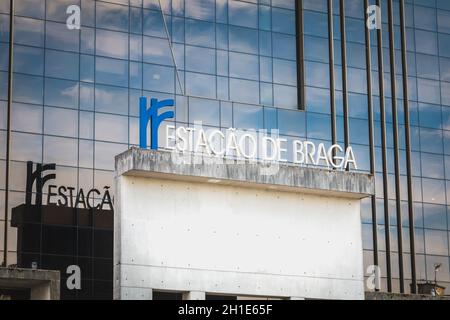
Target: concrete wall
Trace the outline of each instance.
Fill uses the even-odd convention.
[[[154,290],[185,291],[188,298],[194,291],[197,298],[207,293],[294,298],[364,299],[363,267],[360,207],[361,190],[373,190],[373,185],[356,184],[353,194],[351,180],[344,172],[333,174],[326,185],[327,173],[314,169],[322,179],[322,190],[308,190],[308,185],[283,187],[283,177],[277,176],[271,178],[276,185],[265,182],[241,183],[223,176],[225,171],[239,175],[238,169],[217,168],[222,179],[196,179],[203,176],[192,171],[190,165],[174,167],[175,173],[160,174],[156,168],[169,164],[158,162],[160,153],[142,151],[148,161],[135,161],[136,153],[141,151],[132,150],[127,154],[116,158],[117,189],[116,197],[115,238],[115,273],[114,294],[116,299],[150,299]],[[361,181],[372,182],[371,177],[355,176]],[[347,179],[348,184],[331,183]],[[312,173],[306,169],[306,175],[313,177]],[[285,168],[284,172],[297,169]]]
[[[359,200],[334,198],[304,194],[268,191],[209,184],[192,183],[124,176],[120,178],[121,199],[120,203],[122,232],[121,247],[121,285],[130,291],[130,287],[164,290],[195,291],[249,295],[326,298],[363,298],[363,271],[360,214]]]

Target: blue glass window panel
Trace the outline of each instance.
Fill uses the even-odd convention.
[[[103,84],[115,85],[120,86],[128,86],[128,71],[129,73],[128,65],[128,61],[113,59],[108,58],[96,57],[96,82]]]
[[[306,137],[306,114],[307,113],[293,110],[289,110],[279,109],[278,112],[278,127],[281,135],[287,135],[299,137]]]
[[[418,54],[416,55],[417,69],[417,76],[419,77],[438,80],[439,78],[439,62],[438,57],[429,55]]]
[[[96,54],[108,57],[117,58],[128,59],[128,43],[129,41],[128,34],[119,32],[97,29],[96,36]]]
[[[95,54],[95,29],[86,27],[85,27],[81,29],[80,50],[81,53],[90,54]]]
[[[93,117],[94,113],[92,112],[85,112],[81,111],[79,114],[79,138],[89,139],[93,139],[94,137],[94,124]]]
[[[448,10],[450,10],[450,3],[446,0],[437,0],[437,8]]]
[[[450,57],[450,35],[444,34],[439,33],[439,55],[442,56],[446,57]]]
[[[14,72],[18,72],[23,73],[34,75],[42,75],[44,67],[44,50],[39,48],[27,47],[16,45],[14,48]]]
[[[188,72],[186,72],[186,91],[188,95],[215,98],[216,96],[216,81],[215,76]]]
[[[272,63],[272,59],[270,58],[264,57],[260,57],[260,77],[261,81],[270,82],[274,81],[273,80],[272,72],[273,68]]]
[[[329,115],[318,114],[307,112],[307,139],[317,139],[328,140],[331,138],[330,119]]]
[[[205,0],[191,0],[189,1],[185,1],[185,11],[186,17],[194,18],[200,20],[215,21],[215,1]]]
[[[443,131],[444,141],[444,153],[446,154],[450,154],[450,131]]]
[[[217,98],[223,100],[229,100],[229,87],[228,82],[229,84],[229,79],[225,77],[217,77]]]
[[[144,62],[160,64],[172,66],[173,62],[169,44],[167,39],[162,39],[151,37],[144,37],[143,50],[143,58]]]
[[[230,76],[240,78],[252,80],[259,80],[259,61],[258,56],[253,55],[245,54],[230,52],[229,55],[229,62]]]
[[[11,122],[12,130],[17,131],[21,131],[42,134],[43,118],[43,108],[40,106],[25,104],[13,103],[12,108]],[[5,130],[6,128],[6,116],[5,119]],[[5,110],[5,117],[6,115],[6,108]]]
[[[272,35],[270,32],[260,31],[259,34],[259,54],[265,56],[271,56],[272,54]]]
[[[142,61],[143,44],[143,40],[142,36],[134,35],[130,34],[130,60],[138,61]]]
[[[295,9],[295,1],[293,0],[272,0],[272,5],[276,7],[284,8],[289,9]]]
[[[130,69],[130,77],[129,82],[130,84],[130,88],[141,89],[142,87],[142,77],[143,79],[142,70],[142,63],[130,62],[129,71]]]
[[[147,64],[144,64],[143,73],[144,78],[143,82],[143,86],[144,90],[148,90],[164,92],[169,93],[174,93],[175,75],[174,68],[170,67],[159,66]]]
[[[363,70],[366,66],[365,46],[360,44],[354,43],[347,43],[347,56],[348,66],[351,67],[362,68]]]
[[[240,129],[253,129],[255,130],[262,129],[264,124],[263,123],[264,119],[263,114],[263,108],[259,106],[246,105],[234,103],[233,105],[234,115],[234,127]]]
[[[436,14],[436,10],[431,8],[428,8],[420,6],[415,6],[414,9],[414,17],[415,27],[419,29],[429,30],[432,31],[436,31],[437,27]]]
[[[58,0],[54,1],[46,1],[46,16],[47,20],[50,20],[60,22],[66,22],[68,15],[66,12],[67,9],[70,5],[75,4],[73,1],[67,0]]]
[[[229,9],[229,15],[228,19],[230,24],[235,25],[253,28],[258,28],[258,9],[257,5],[249,3],[238,1],[230,0],[228,5]]]
[[[370,150],[368,146],[359,145],[355,145],[354,144],[353,149],[355,156],[356,162],[357,160],[358,171],[362,171],[369,172],[370,170],[370,154],[369,150]]]
[[[295,87],[280,85],[274,84],[273,88],[274,92],[274,104],[276,107],[293,109],[297,109],[297,88]]]
[[[160,11],[146,10],[144,8],[143,13],[143,31],[144,35],[150,36],[154,36],[163,38],[167,38],[163,17]]]
[[[328,40],[324,38],[315,37],[309,36],[304,36],[304,52],[306,60],[324,62],[329,62],[328,47]]]
[[[128,32],[129,22],[129,7],[127,6],[115,4],[101,2],[97,2],[96,13],[96,26],[102,28],[113,30]]]
[[[327,0],[304,0],[303,3],[303,8],[305,9],[312,10],[316,11],[327,12]]]
[[[184,43],[185,41],[185,22],[184,18],[180,18],[174,17],[172,19],[172,35],[171,39],[173,42],[177,42]]]
[[[79,31],[75,30],[69,30],[65,24],[50,22],[48,21],[46,24],[46,46],[47,48],[78,52],[79,50]]]
[[[415,33],[416,45],[416,49],[417,53],[422,53],[427,54],[436,55],[438,51],[437,38],[437,34],[434,32],[424,31],[415,29]]]
[[[352,93],[348,95],[349,101],[349,116],[352,117],[357,118],[368,119],[368,104],[367,97],[366,95],[358,94],[352,94]]]
[[[268,130],[269,134],[271,131],[271,130],[278,129],[278,123],[277,113],[278,113],[276,108],[272,108],[264,107],[264,129]]]
[[[105,114],[99,113],[95,113],[95,140],[109,141],[112,142],[128,143],[128,118],[124,116]],[[115,128],[112,130],[110,129]]]
[[[49,106],[57,106],[78,109],[79,93],[79,85],[77,82],[65,80],[61,80],[46,78],[45,81],[45,90],[44,103]]]
[[[43,161],[46,163],[58,163],[58,165],[73,166],[78,166],[78,140],[76,139],[55,137],[48,136],[44,136],[44,148]]]
[[[215,48],[215,27],[214,23],[207,22],[187,19],[186,22],[186,44],[196,45]]]
[[[362,19],[363,19],[364,11],[363,3],[360,1],[356,0],[352,0],[350,1],[346,1],[345,6],[345,15],[351,17]]]
[[[296,60],[296,40],[294,36],[286,35],[277,33],[273,33],[273,55],[275,58],[279,58],[292,60]]]
[[[450,33],[450,12],[441,10],[438,10],[437,15],[438,31],[442,33]]]
[[[421,151],[425,152],[434,153],[443,153],[443,149],[442,140],[443,139],[442,132],[441,130],[420,128],[420,147]]]
[[[418,91],[418,100],[421,102],[425,102],[435,104],[440,104],[440,89],[439,82],[437,81],[421,79],[417,79]]]
[[[450,59],[445,58],[441,58],[439,59],[440,73],[440,80],[450,82]]]
[[[253,29],[246,28],[233,26],[229,26],[229,50],[236,51],[245,53],[258,54],[258,31]]]
[[[216,51],[213,49],[189,46],[185,46],[186,58],[186,70],[191,71],[204,73],[215,74],[216,70],[216,58],[215,60]]]
[[[230,98],[232,101],[239,102],[255,104],[259,104],[259,83],[254,81],[243,80],[237,79],[230,79]]]
[[[23,0],[21,1],[16,1],[15,4],[15,14],[19,16],[23,16],[38,19],[44,19],[45,15],[45,1],[43,0]]]
[[[260,85],[260,103],[263,105],[269,106],[273,106],[273,86],[271,83],[267,83],[261,82]]]
[[[423,200],[423,201],[427,203],[440,204],[445,204],[445,185],[444,181],[440,180],[430,179],[423,178],[422,180]]]
[[[275,8],[272,8],[272,31],[275,32],[290,34],[295,35],[296,31],[295,11]]]
[[[233,127],[233,110],[232,103],[230,102],[221,101],[220,106],[221,104],[221,127],[224,128],[229,128]]]
[[[45,65],[45,71],[47,76],[60,78],[64,78],[70,80],[78,80],[79,76],[79,55],[74,53],[57,51],[51,50],[46,50]]]
[[[366,71],[364,70],[353,68],[348,68],[348,90],[352,92],[359,93],[367,93],[367,88]]]
[[[365,43],[365,21],[363,20],[356,19],[350,18],[346,18],[346,28],[347,40],[352,42]]]
[[[143,30],[143,20],[142,22],[143,14],[143,10],[142,8],[130,7],[130,33],[142,34]]]
[[[42,137],[41,135],[13,132],[11,138],[11,145],[12,143],[11,152],[11,159],[19,161],[27,161],[42,162]]]
[[[119,154],[127,150],[127,145],[114,143],[99,142],[95,142],[94,150],[95,154],[95,168],[98,169],[110,170],[114,170],[114,159],[115,155]]]
[[[201,122],[203,125],[220,126],[220,112],[219,101],[211,100],[207,99],[189,98],[189,122],[192,124],[196,122]]]
[[[267,6],[261,6],[260,4],[259,9],[259,29],[262,30],[270,31],[271,29],[271,8]]]
[[[297,84],[297,73],[296,62],[292,61],[276,59],[273,59],[273,80],[275,83],[296,86]]]
[[[309,11],[305,10],[304,13],[304,33],[307,35],[319,36],[324,37],[328,37],[328,19],[327,15],[322,13]]]
[[[185,46],[181,44],[174,44],[173,47],[174,54],[177,68],[183,70],[185,67]]]
[[[40,20],[33,19],[20,17],[15,17],[14,22],[14,43],[29,45],[42,47],[44,43],[44,22]],[[5,32],[5,37],[1,37],[5,40],[8,41],[6,37],[7,35],[9,38],[9,32]],[[5,19],[6,24],[10,22]],[[9,26],[8,29],[4,29],[9,31]]]
[[[45,107],[44,110],[44,133],[46,134],[62,136],[71,137],[78,137],[78,110],[73,110],[61,108]]]
[[[443,267],[441,267],[444,271],[441,279],[448,280],[449,269],[448,264],[448,259],[441,257],[434,257],[430,255],[448,256],[449,252],[448,241],[448,235],[447,231],[438,231],[425,229],[425,246],[427,266],[428,279],[432,278],[434,274],[434,266],[436,263],[443,262]]]
[[[128,89],[124,88],[115,87],[100,85],[96,85],[95,90],[95,111],[100,112],[112,113],[119,114],[128,115]]]
[[[369,136],[367,120],[354,119],[350,118],[349,121],[350,137],[351,143],[361,144],[368,145],[369,143]]]
[[[228,76],[229,72],[229,63],[228,53],[227,51],[223,51],[217,50],[217,74],[223,76]]]
[[[94,86],[93,84],[85,83],[80,83],[80,109],[85,110],[94,110],[95,93]]]
[[[43,78],[41,77],[24,75],[20,74],[15,74],[13,80],[13,101],[28,103],[37,104],[42,104],[43,98]],[[7,83],[6,78],[1,82],[6,84]]]
[[[319,63],[311,62],[305,62],[305,72],[306,84],[312,86],[318,87],[329,88],[329,68],[328,64]]]
[[[2,14],[0,14],[0,41],[5,42],[9,42],[9,16]]]
[[[438,129],[442,127],[441,106],[437,105],[419,103],[419,120],[422,127],[434,128]]]
[[[217,49],[227,50],[228,48],[228,25],[218,24],[216,26],[216,41]]]
[[[228,0],[216,0],[216,22],[221,23],[227,23],[228,21]]]
[[[316,88],[310,87],[305,87],[305,94],[306,110],[319,113],[325,113],[330,114],[330,95],[329,90],[325,89]]]
[[[95,76],[95,63],[94,56],[84,55],[80,55],[80,79],[81,81],[90,82],[94,82]]]
[[[165,13],[163,14],[169,14],[170,16],[171,9],[170,5],[170,1],[149,0],[142,0],[144,1],[136,0],[131,0],[134,1],[138,1],[137,6],[139,6],[141,1],[144,8],[146,8],[156,10],[161,10]],[[124,1],[128,1],[126,0],[121,0]]]
[[[421,153],[422,169],[422,175],[423,177],[440,179],[444,177],[444,159],[443,155],[439,155],[426,153]]]
[[[83,26],[87,26],[94,27],[95,25],[95,4],[93,1],[83,0],[81,2],[81,10],[83,13],[83,17],[81,23]]]

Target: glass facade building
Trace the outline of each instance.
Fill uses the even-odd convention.
[[[114,156],[139,143],[139,98],[143,96],[175,100],[175,120],[164,122],[189,127],[199,120],[208,128],[278,129],[281,136],[289,141],[299,138],[331,146],[334,142],[352,146],[358,162],[358,171],[374,173],[376,182],[376,196],[362,203],[364,266],[377,264],[381,267],[382,291],[411,292],[410,283],[434,280],[436,262],[442,265],[436,276],[440,284],[450,288],[450,2],[446,0],[385,0],[381,1],[349,0],[97,0],[15,0],[14,23],[13,70],[9,70],[10,28],[10,0],[1,0],[0,8],[0,265],[7,256],[7,265],[17,264],[17,230],[10,225],[11,209],[25,203],[27,161],[57,164],[57,184],[88,190],[110,186],[114,194]],[[381,30],[366,28],[366,5],[379,5],[381,9]],[[66,23],[70,5],[81,7],[81,29],[69,29]],[[8,74],[13,75],[10,136],[8,140]],[[64,249],[46,253],[64,261]],[[6,186],[7,162],[10,170],[9,180]],[[8,192],[8,211],[4,208]]]

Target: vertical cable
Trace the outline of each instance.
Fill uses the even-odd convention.
[[[14,33],[14,0],[10,0],[9,42],[9,55],[8,78],[8,94],[7,117],[7,132],[6,155],[5,185],[5,210],[4,214],[5,218],[4,233],[4,259],[3,263],[6,268],[8,265],[8,218],[9,196],[9,188],[10,166],[11,144],[11,114],[12,110],[13,88],[13,77]]]
[[[333,0],[328,0],[328,25],[329,55],[330,89],[330,99],[331,121],[331,135],[332,145],[335,145],[337,143],[336,120],[335,95],[335,88],[334,57],[334,46],[333,9]]]
[[[400,286],[400,293],[404,293],[404,280],[403,257],[402,217],[400,195],[400,171],[399,154],[398,131],[397,106],[397,97],[395,61],[394,24],[393,1],[389,0],[388,3],[389,49],[390,61],[391,92],[392,107],[393,129],[394,151],[395,179],[396,205],[397,235],[398,255]]]
[[[400,19],[402,62],[403,89],[404,105],[405,138],[406,148],[406,160],[408,200],[409,238],[410,236],[410,250],[411,276],[412,280],[411,293],[415,294],[417,289],[416,267],[415,256],[414,218],[413,203],[412,174],[411,153],[410,132],[410,117],[409,110],[408,87],[408,72],[406,50],[406,38],[405,7],[404,0],[400,0]]]
[[[377,30],[378,62],[379,82],[380,106],[381,128],[382,152],[383,187],[385,235],[386,256],[387,288],[388,292],[392,292],[391,265],[390,234],[389,208],[388,187],[387,157],[386,128],[385,99],[384,86],[384,71],[383,56],[382,25],[381,28]],[[377,6],[381,9],[381,0],[377,0]]]
[[[295,1],[296,7],[296,49],[297,71],[297,96],[298,110],[306,110],[305,101],[305,84],[304,61],[304,42],[303,19],[303,2],[304,1],[300,0]]]
[[[367,87],[368,109],[369,135],[370,161],[370,171],[372,175],[375,175],[376,168],[375,163],[375,154],[374,131],[373,109],[372,88],[372,70],[371,52],[370,31],[367,26],[365,29],[366,55],[366,67]],[[372,225],[373,241],[373,263],[376,267],[379,265],[378,256],[378,246],[377,223],[376,196],[372,194],[371,199]],[[364,13],[365,21],[368,21],[369,18],[367,10],[369,6],[369,0],[364,0]],[[380,289],[376,288],[377,292]]]

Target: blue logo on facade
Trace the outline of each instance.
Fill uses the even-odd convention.
[[[174,111],[167,111],[158,116],[159,109],[166,107],[173,107],[175,104],[173,99],[159,101],[156,99],[151,99],[150,108],[147,109],[147,97],[141,97],[140,100],[140,148],[146,149],[148,144],[147,143],[147,139],[148,135],[147,133],[148,123],[151,122],[151,149],[156,150],[158,149],[158,130],[161,123],[165,120],[170,118],[174,118]]]

